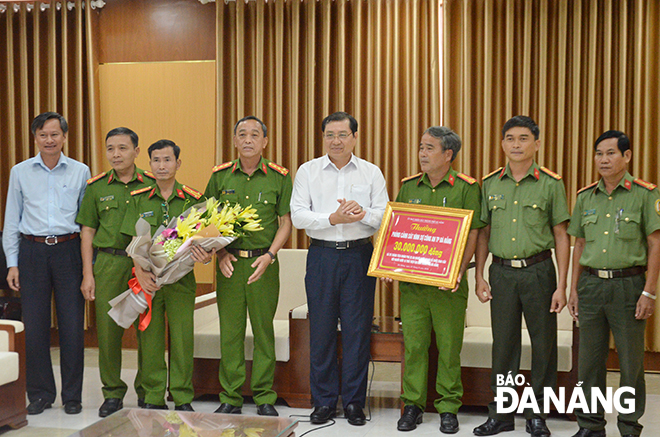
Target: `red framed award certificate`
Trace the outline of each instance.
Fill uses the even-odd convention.
[[[453,289],[455,287],[474,212],[469,210],[393,202],[388,202],[378,234],[368,272],[369,276],[386,277],[398,280]]]

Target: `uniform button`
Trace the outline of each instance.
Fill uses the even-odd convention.
[[[126,200],[127,205],[129,202],[129,200]]]
[[[516,259],[517,259],[517,255],[514,255],[513,258]]]
[[[493,206],[494,211],[496,208],[497,210],[497,206]],[[52,202],[51,201],[51,203],[52,203]]]
[[[514,205],[517,205],[518,203],[517,199],[515,202],[514,200]]]
[[[605,231],[604,234],[607,235],[610,233],[607,231]]]
[[[629,220],[628,216],[627,218],[626,216],[625,221],[628,222]]]
[[[513,236],[512,241],[516,241],[516,238],[514,237]]]
[[[538,207],[537,206],[536,204],[533,204],[533,207],[534,209]]]
[[[250,179],[250,177],[247,177],[247,181],[251,180]]]
[[[249,199],[249,196],[246,196],[246,199]]]
[[[610,216],[609,212],[607,215],[606,213],[606,217],[609,218]]]
[[[264,204],[268,204],[268,201],[266,200],[265,199]]]
[[[519,185],[519,183],[516,183],[516,187],[520,186]]]
[[[128,188],[127,184],[126,186],[125,184],[125,188]]]
[[[606,253],[608,251],[605,249],[603,249],[603,253]]]
[[[514,223],[517,222],[517,219],[514,218],[513,221]]]
[[[105,209],[108,210],[109,210],[109,208],[107,205]]]
[[[608,200],[612,200],[612,197],[610,196],[609,195]]]
[[[432,189],[433,194],[436,190],[434,189]]]

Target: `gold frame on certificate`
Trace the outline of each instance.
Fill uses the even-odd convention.
[[[386,277],[397,280],[453,289],[456,285],[474,211],[470,210],[426,205],[388,202],[374,246],[374,250],[367,274],[371,276]],[[411,224],[411,228],[419,232],[403,233],[395,230],[396,226],[404,226],[413,220],[424,223],[423,226],[416,222]],[[439,228],[449,233],[443,237],[434,235]],[[450,246],[449,254],[445,255],[445,250],[438,250],[439,244],[443,247]],[[432,262],[444,264],[443,271],[436,267]],[[409,239],[408,242],[397,241],[401,235]],[[401,217],[407,222],[399,222]],[[414,265],[424,266],[414,269]]]

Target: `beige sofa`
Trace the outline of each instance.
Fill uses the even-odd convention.
[[[0,371],[0,427],[7,425],[13,428],[19,428],[27,425],[25,365],[25,342],[24,327],[21,322],[6,320],[0,320],[0,367],[3,371]]]
[[[306,408],[311,406],[311,398],[309,382],[309,328],[304,281],[307,250],[283,249],[278,252],[280,268],[280,297],[274,320],[276,358],[276,365],[274,389],[291,407]],[[221,390],[218,380],[218,368],[221,357],[220,348],[220,331],[215,292],[197,297],[194,319],[195,326],[193,383],[196,397],[203,394],[218,394]],[[245,346],[245,354],[248,375],[243,390],[243,395],[251,395],[249,384],[251,371],[253,348],[253,333],[248,319]]]

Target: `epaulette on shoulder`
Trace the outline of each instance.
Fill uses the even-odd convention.
[[[553,178],[557,180],[561,180],[562,178],[560,175],[546,168],[547,167],[540,166],[540,169],[545,173]]]
[[[152,187],[151,186],[147,186],[130,192],[131,196],[134,196],[139,194],[144,193],[152,189]]]
[[[418,178],[424,174],[421,171],[420,173],[402,178],[401,181],[401,183],[404,183],[410,180],[412,180]]]
[[[461,172],[457,173],[457,177],[458,177],[466,182],[471,185],[475,183],[476,181],[477,180],[463,173],[459,173]]]
[[[636,184],[641,186],[645,188],[650,191],[654,190],[657,186],[656,185],[645,181],[638,178],[637,178],[632,181]]]
[[[149,171],[144,171],[143,174],[148,177],[155,180],[155,175]]]
[[[579,194],[591,188],[592,188],[598,184],[598,181],[597,181],[584,187],[579,190],[578,190],[577,194]]]
[[[87,184],[89,185],[101,179],[106,176],[107,172],[103,172],[87,180]]]
[[[203,194],[185,185],[183,185],[182,189],[188,194],[195,198],[197,200],[202,197]]]
[[[270,162],[269,161],[268,166],[277,172],[285,176],[289,173],[289,170],[273,162]]]
[[[232,164],[231,160],[230,162],[226,162],[217,166],[213,167],[212,172],[214,172],[214,173],[218,171],[223,170],[230,167]]]
[[[501,167],[497,169],[486,175],[482,177],[482,180],[485,180],[502,171],[503,167]]]

